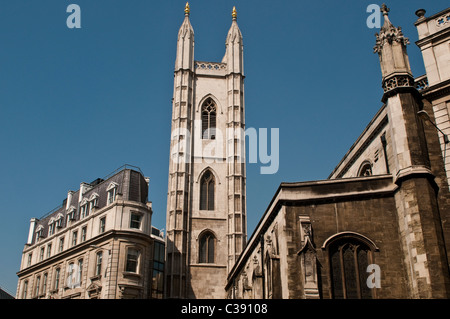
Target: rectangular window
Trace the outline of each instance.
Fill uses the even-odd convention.
[[[139,229],[141,228],[141,223],[142,215],[137,213],[131,213],[130,222],[130,228]]]
[[[100,221],[99,232],[101,233],[105,232],[106,218],[107,217],[104,217],[100,219]]]
[[[107,203],[109,204],[113,203],[116,197],[116,195],[117,187],[113,187],[115,188],[110,189],[107,194],[108,194]]]
[[[97,253],[96,260],[96,268],[95,275],[101,275],[102,261],[102,253],[101,251]]]
[[[81,242],[84,242],[86,239],[87,230],[87,226],[86,226],[82,228],[81,238]]]
[[[39,275],[36,279],[35,294],[35,296],[38,296],[39,295],[40,287],[40,279],[41,279]]]
[[[61,239],[60,237],[59,244],[59,250],[57,251],[62,252],[64,248],[64,237],[62,237]]]
[[[25,281],[24,283],[22,295],[22,299],[26,299],[27,298],[28,282],[29,281]]]
[[[137,273],[137,269],[139,253],[138,250],[130,248],[127,253],[126,267],[125,271],[130,272]]]
[[[58,290],[59,288],[60,271],[60,268],[57,268],[55,274],[55,290]]]
[[[72,236],[72,246],[75,246],[77,243],[77,239],[78,231],[73,231]]]
[[[83,263],[83,259],[80,259],[78,262],[78,267],[77,272],[78,270],[77,277],[77,283],[80,287],[81,286],[82,278]]]
[[[48,275],[49,274],[45,273],[43,278],[43,282],[42,293],[45,294],[47,289],[47,281]]]
[[[48,235],[50,236],[54,234],[55,227],[55,223],[51,223],[49,226],[49,228]]]
[[[39,261],[42,261],[44,257],[44,254],[45,248],[43,247],[42,246],[40,250]]]
[[[28,256],[27,266],[30,266],[32,261],[32,253],[29,253]]]
[[[52,244],[48,244],[47,247],[47,258],[50,258],[51,256],[51,252]]]
[[[86,205],[81,206],[81,218],[83,218],[89,215],[88,206],[88,204],[84,204]]]

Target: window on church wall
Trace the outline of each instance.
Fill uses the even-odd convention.
[[[372,166],[370,162],[364,162],[361,166],[359,170],[359,172],[358,176],[361,177],[371,176],[373,175],[372,170]]]
[[[205,232],[200,238],[199,243],[199,263],[214,263],[215,243],[215,238],[213,234],[209,232]]]
[[[331,279],[332,283],[332,296],[336,299],[368,299],[372,298],[372,291],[367,285],[366,281],[369,274],[366,271],[369,264],[372,258],[372,250],[365,244],[357,239],[351,238],[346,238],[331,243],[329,249],[329,255]]]
[[[214,207],[215,183],[213,174],[211,172],[207,171],[203,176],[201,179],[200,186],[200,210],[214,210]]]
[[[214,101],[210,98],[209,98],[203,103],[202,108],[202,139],[215,139],[216,131],[216,105]]]

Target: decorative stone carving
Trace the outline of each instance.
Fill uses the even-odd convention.
[[[384,3],[381,8],[381,12],[382,12],[385,20],[383,25],[380,30],[380,33],[375,33],[376,39],[376,43],[374,47],[374,53],[381,53],[383,46],[387,43],[392,44],[394,41],[404,45],[408,45],[410,43],[408,38],[403,35],[401,27],[394,27],[389,20],[388,15],[389,10]]]
[[[383,88],[384,92],[385,92],[389,91],[398,87],[413,87],[415,86],[414,81],[410,76],[404,75],[400,75],[398,76],[394,76],[388,79],[383,82]]]
[[[221,70],[225,70],[226,68],[226,63],[207,62],[195,61],[195,69],[211,70],[212,71],[217,70],[215,71]]]
[[[312,231],[313,233],[311,222],[309,216],[299,216],[300,222],[300,231],[302,248],[296,253],[300,256],[301,270],[301,279],[303,283],[304,289],[304,295],[306,299],[317,299],[320,297],[319,295],[317,273],[317,255],[316,250],[312,242]]]

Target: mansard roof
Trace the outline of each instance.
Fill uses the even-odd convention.
[[[60,226],[64,228],[67,224],[69,219],[68,213],[75,211],[75,220],[80,220],[80,207],[84,204],[89,202],[94,199],[97,199],[97,210],[107,206],[107,193],[112,187],[117,187],[116,193],[122,195],[122,200],[138,202],[143,204],[147,204],[148,192],[148,185],[140,169],[136,167],[132,168],[127,164],[102,179],[97,179],[91,183],[82,183],[90,188],[80,196],[80,189],[72,193],[71,200],[69,204],[66,197],[63,201],[62,205],[54,209],[42,217],[38,219],[35,230],[41,227],[44,237],[48,233],[48,229],[50,224],[58,219],[62,219]],[[32,244],[36,243],[36,234],[34,234]]]

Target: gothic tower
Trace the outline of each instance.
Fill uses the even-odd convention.
[[[224,298],[226,277],[246,243],[245,157],[244,84],[242,35],[237,24],[237,15],[234,7],[232,14],[232,23],[226,39],[226,52],[221,62],[202,62],[194,60],[194,32],[189,20],[190,12],[189,4],[185,6],[185,17],[178,34],[172,110],[172,122],[166,227],[166,298]]]
[[[416,90],[405,46],[410,42],[403,34],[400,27],[394,27],[390,21],[388,15],[389,9],[383,4],[381,10],[384,17],[384,23],[376,37],[376,44],[373,50],[379,55],[382,74],[382,85],[384,92],[382,100],[385,103],[390,124],[390,138],[387,142],[390,150],[388,156],[394,180],[398,187],[395,196],[398,218],[398,226],[400,233],[400,240],[404,256],[403,261],[408,277],[406,281],[412,298],[448,298],[449,289],[448,266],[444,257],[446,256],[442,226],[440,220],[440,210],[437,199],[438,187],[431,169],[430,159],[428,155],[427,143],[422,121],[417,114],[423,107],[421,94]]]

